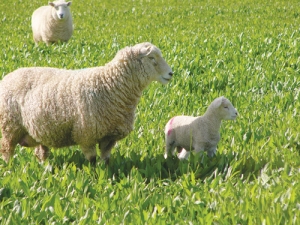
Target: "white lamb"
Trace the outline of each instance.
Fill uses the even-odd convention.
[[[73,31],[73,25],[71,12],[69,7],[71,4],[71,2],[66,2],[63,0],[58,1],[50,2],[48,6],[43,6],[37,9],[33,12],[32,19],[32,28],[34,41],[38,44],[38,42],[44,42],[48,45],[52,43],[55,43],[59,41],[63,42],[67,42],[71,38]]]
[[[165,127],[165,138],[166,144],[165,159],[170,152],[175,156],[175,147],[177,150],[179,159],[187,159],[189,155],[189,151],[193,150],[197,153],[201,151],[207,151],[208,156],[211,157],[215,155],[218,143],[220,139],[220,134],[219,132],[222,120],[235,120],[238,114],[237,110],[233,106],[229,100],[222,96],[223,97],[216,98],[209,106],[207,110],[203,116],[196,117],[188,116],[176,116],[169,120]]]
[[[42,162],[48,155],[50,147],[60,148],[66,146],[79,145],[87,159],[92,162],[96,162],[96,146],[97,142],[101,151],[101,159],[109,160],[111,150],[117,141],[127,136],[133,129],[135,110],[144,89],[148,85],[153,81],[158,81],[163,84],[167,84],[172,77],[173,72],[162,56],[161,51],[155,46],[150,43],[142,43],[131,47],[127,47],[119,51],[113,60],[104,66],[79,70],[71,70],[37,67],[19,69],[5,76],[0,83],[0,125],[2,133],[1,147],[0,151],[7,163],[12,155],[17,144],[30,147],[39,146],[34,150],[37,156]]]

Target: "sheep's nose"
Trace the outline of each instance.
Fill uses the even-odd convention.
[[[169,72],[169,75],[172,76],[173,74],[173,72]]]
[[[59,18],[63,18],[63,14],[59,14]]]

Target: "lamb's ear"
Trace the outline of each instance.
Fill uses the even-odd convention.
[[[225,100],[225,97],[223,96],[219,97],[218,98],[214,100],[214,106],[216,107],[220,107]]]
[[[144,46],[140,49],[139,56],[141,58],[142,58],[150,54],[152,50],[152,46]]]
[[[67,6],[70,6],[72,2],[67,2]]]
[[[50,2],[47,4],[53,7],[56,5],[52,2]]]

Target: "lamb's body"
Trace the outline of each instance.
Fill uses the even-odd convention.
[[[197,117],[187,116],[177,116],[172,118],[167,124],[165,128],[166,149],[165,158],[170,151],[174,154],[175,147],[180,154],[180,158],[186,158],[186,151],[195,150],[195,152],[206,151],[211,158],[216,152],[217,145],[220,140],[220,134],[219,132],[222,120],[232,120],[236,118],[237,112],[228,99],[221,97],[214,100],[208,108],[207,112],[202,116]]]
[[[2,128],[2,145],[1,152],[7,162],[18,143],[24,146],[40,146],[35,152],[42,161],[48,154],[48,147],[61,147],[79,144],[87,159],[94,162],[96,155],[96,144],[99,143],[102,158],[107,159],[116,141],[122,139],[132,131],[133,127],[135,110],[143,90],[151,81],[156,80],[166,83],[171,79],[172,71],[161,56],[159,49],[149,43],[144,43],[132,47],[128,47],[120,51],[112,61],[104,66],[79,70],[69,70],[37,67],[19,69],[7,75],[0,83],[0,124]],[[159,64],[153,65],[152,56],[156,59]]]
[[[71,2],[67,2],[60,0],[62,1],[56,1],[51,3],[47,6],[42,6],[34,11],[32,17],[32,28],[34,41],[37,43],[40,42],[44,42],[48,44],[55,43],[59,41],[66,42],[70,39],[73,33],[73,27],[72,16],[69,7],[71,4]]]

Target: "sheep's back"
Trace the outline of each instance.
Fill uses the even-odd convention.
[[[34,35],[38,35],[41,31],[42,28],[41,25],[46,23],[48,16],[50,19],[51,15],[51,7],[49,6],[41,6],[33,12],[32,17],[32,27],[33,33]]]

